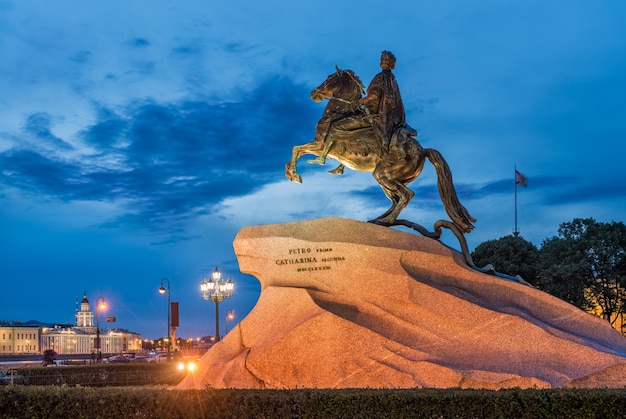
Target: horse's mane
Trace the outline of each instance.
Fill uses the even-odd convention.
[[[347,70],[341,70],[347,73],[348,73],[349,76],[352,77],[359,86],[361,90],[364,90],[365,89],[365,85],[363,83],[360,79],[352,70],[346,69]]]

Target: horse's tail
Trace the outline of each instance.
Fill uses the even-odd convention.
[[[435,168],[437,175],[439,193],[445,209],[452,222],[464,233],[468,233],[475,227],[472,223],[477,220],[472,217],[464,206],[460,202],[457,196],[452,179],[452,174],[447,163],[441,154],[437,150],[431,149],[425,149],[426,156],[431,162]]]

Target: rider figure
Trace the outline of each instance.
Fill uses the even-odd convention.
[[[400,92],[394,75],[391,71],[395,68],[396,60],[395,56],[389,51],[383,51],[380,60],[380,66],[382,71],[373,78],[367,89],[366,95],[358,102],[364,106],[369,117],[376,136],[380,143],[381,151],[386,154],[389,150],[389,147],[392,136],[397,129],[406,126],[406,121],[405,112]]]
[[[316,141],[320,141],[324,146],[321,154],[317,157],[308,161],[308,163],[324,165],[326,156],[334,142],[333,140],[326,141],[332,126],[337,122],[346,117],[344,113],[327,112],[325,111],[316,126]]]
[[[331,129],[354,129],[353,125],[360,122],[362,126],[371,124],[383,154],[388,153],[392,135],[400,128],[406,127],[408,135],[415,136],[417,132],[406,125],[405,112],[400,92],[394,75],[391,71],[395,68],[396,58],[390,51],[383,51],[380,60],[380,66],[382,71],[373,78],[364,97],[359,100],[359,104],[364,107],[367,117],[364,121],[361,117],[355,118],[350,115],[325,112],[316,127],[316,139],[324,144],[323,150],[319,156],[307,162],[325,165],[325,159],[334,141],[326,140]]]

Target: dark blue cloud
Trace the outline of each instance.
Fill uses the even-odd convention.
[[[230,53],[237,54],[246,53],[254,50],[255,47],[246,43],[240,42],[228,42],[224,44],[224,50]]]
[[[419,208],[433,210],[443,207],[436,184],[431,184],[425,185],[420,183],[420,178],[409,184],[408,186],[415,194],[409,205],[414,208]],[[351,194],[365,199],[373,205],[382,206],[391,206],[391,201],[385,195],[381,187],[377,185],[368,187],[360,191],[356,191]],[[463,200],[463,196],[459,191],[458,185],[456,188],[460,199]]]
[[[196,40],[183,45],[178,46],[172,49],[171,52],[172,55],[189,56],[200,54],[204,49],[202,42],[200,40]]]
[[[53,134],[51,129],[52,123],[50,116],[46,113],[34,113],[29,116],[26,121],[24,127],[25,132],[44,144],[66,150],[68,150],[72,148],[69,143],[58,137]]]
[[[7,184],[25,191],[29,193],[42,193],[45,195],[53,195],[58,196],[59,186],[65,191],[67,191],[67,195],[72,193],[71,183],[80,178],[79,168],[73,165],[69,165],[47,157],[35,151],[20,149],[6,151],[0,155],[0,165],[3,169],[1,177],[2,183]]]
[[[96,111],[97,113],[97,122],[93,125],[87,128],[81,135],[84,140],[89,144],[107,150],[114,148],[117,143],[122,140],[127,130],[129,122],[126,118],[106,108],[98,107]]]
[[[113,202],[129,202],[126,215],[101,224],[105,227],[132,226],[152,231],[161,229],[184,238],[182,224],[191,217],[208,213],[225,198],[248,194],[268,183],[282,179],[292,145],[308,141],[312,137],[318,112],[312,102],[301,100],[308,97],[308,89],[285,78],[275,77],[266,80],[246,95],[244,100],[233,102],[220,102],[212,98],[163,103],[148,99],[130,103],[123,109],[114,111],[101,106],[96,108],[96,122],[79,133],[80,139],[94,151],[75,160],[57,151],[70,149],[67,143],[51,134],[51,120],[44,114],[32,114],[27,121],[24,132],[56,146],[54,153],[35,149],[14,149],[0,153],[0,163],[4,169],[0,182],[28,192],[39,193],[64,201],[83,200],[99,200]]]
[[[457,192],[460,198],[468,199],[481,199],[489,196],[503,194],[509,194],[513,192],[515,186],[513,177],[509,178],[501,179],[484,184],[455,184]],[[542,177],[533,177],[528,179],[528,188],[532,190],[543,190],[563,184],[572,183],[578,180],[571,177],[564,177],[554,176],[548,177],[544,176]],[[518,190],[524,189],[518,185]]]
[[[70,61],[71,61],[77,64],[83,64],[87,62],[91,56],[91,51],[80,51],[76,53],[71,57],[70,56]]]
[[[603,199],[626,198],[626,177],[607,179],[600,184],[589,184],[584,177],[560,176],[537,176],[529,179],[528,188],[529,192],[541,191],[544,204],[552,206],[584,202],[596,202]],[[455,183],[455,188],[461,202],[465,203],[474,200],[480,200],[493,196],[512,193],[514,188],[513,178],[506,178],[483,184]],[[420,178],[407,186],[416,193],[410,205],[421,208],[435,209],[441,207],[441,200],[436,185],[431,184],[425,185],[420,183]],[[355,196],[364,197],[369,201],[383,206],[388,202],[379,186],[372,186],[353,193]],[[518,192],[523,193],[524,188],[518,187]]]
[[[590,202],[595,202],[617,198],[626,198],[626,176],[623,177],[606,179],[603,183],[591,184],[587,181],[575,182],[570,183],[566,182],[562,182],[554,192],[544,195],[544,202],[549,205],[560,205],[573,203]]]
[[[134,38],[128,41],[127,42],[127,46],[128,45],[135,48],[143,48],[147,47],[151,45],[150,41],[144,38]]]
[[[528,192],[542,191],[543,203],[550,206],[584,202],[592,202],[604,199],[621,198],[626,197],[626,177],[608,177],[596,184],[590,184],[588,179],[583,176],[578,177],[572,176],[539,176],[528,179]],[[514,187],[513,179],[503,179],[483,185],[462,185],[456,189],[461,199],[481,199],[491,195],[508,194],[512,192]],[[524,188],[518,187],[520,193]]]

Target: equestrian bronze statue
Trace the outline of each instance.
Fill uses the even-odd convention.
[[[383,123],[386,114],[375,114],[368,102],[371,90],[379,95],[384,94],[372,88],[376,77],[368,89],[368,96],[363,97],[364,85],[353,71],[336,68],[335,72],[311,92],[311,99],[318,102],[328,98],[328,103],[317,126],[315,139],[311,142],[293,147],[291,160],[286,164],[286,176],[289,180],[302,183],[301,175],[297,173],[297,162],[303,155],[310,154],[318,157],[308,162],[324,164],[326,158],[337,161],[340,165],[328,173],[342,175],[344,167],[363,172],[371,172],[392,204],[388,210],[369,222],[386,226],[403,225],[418,231],[423,235],[436,239],[441,238],[441,227],[449,228],[458,239],[467,262],[474,268],[464,235],[475,227],[472,223],[476,221],[459,201],[452,179],[452,174],[443,156],[436,150],[422,147],[416,139],[417,132],[403,121],[404,108],[400,117],[395,119],[396,126],[391,129]],[[451,220],[437,220],[433,233],[413,222],[397,219],[413,197],[415,193],[406,186],[420,176],[426,160],[433,164],[438,178],[438,189],[444,208]],[[386,50],[381,59],[382,73],[391,71],[383,65]],[[380,78],[382,86],[386,83],[393,88],[392,84]]]

